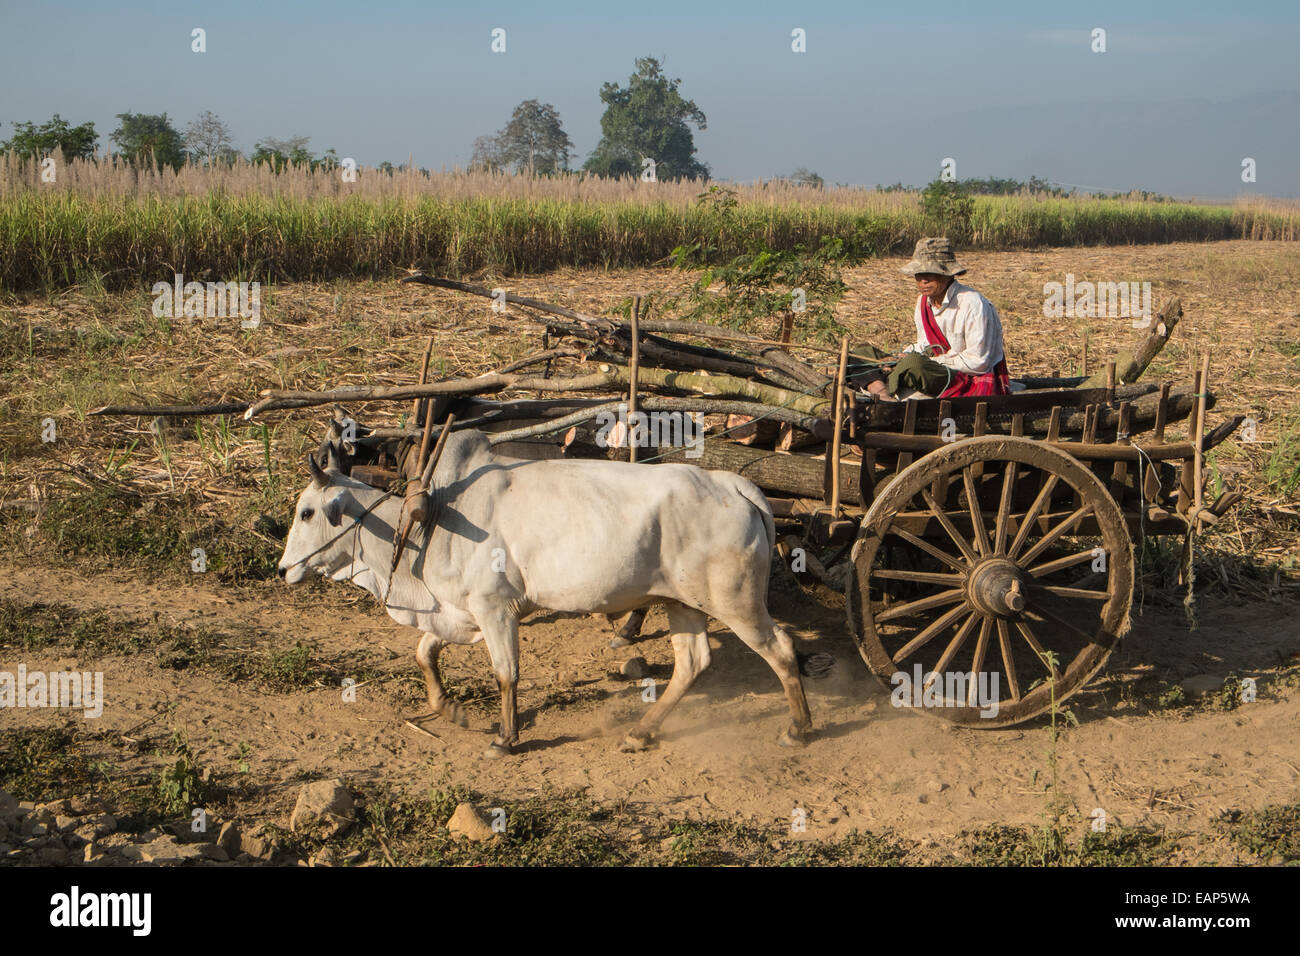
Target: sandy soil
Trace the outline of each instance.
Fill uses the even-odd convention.
[[[246,742],[253,776],[283,782],[262,808],[272,818],[288,813],[298,780],[323,774],[410,787],[426,783],[431,766],[446,780],[514,801],[554,789],[583,791],[598,801],[628,800],[652,817],[734,819],[767,824],[788,819],[796,805],[809,811],[809,835],[834,838],[854,828],[884,831],[941,849],[945,836],[991,824],[1036,825],[1043,821],[1051,732],[1045,719],[1000,732],[959,729],[928,715],[897,709],[858,658],[838,609],[791,592],[776,595],[775,610],[804,650],[828,651],[838,661],[827,679],[807,682],[818,733],[807,749],[791,752],[775,744],[787,718],[785,703],[771,671],[730,633],[713,628],[714,664],[667,722],[658,748],[637,755],[616,752],[622,729],[644,708],[639,684],[617,673],[625,658],[644,654],[661,686],[672,666],[662,612],[652,612],[639,645],[611,651],[603,620],[538,615],[522,629],[521,752],[501,762],[482,757],[497,715],[486,654],[478,647],[452,648],[442,657],[448,681],[482,683],[484,700],[472,702],[468,730],[434,720],[429,737],[406,728],[403,718],[422,708],[412,652],[418,633],[391,623],[366,595],[354,606],[313,607],[311,594],[274,585],[237,591],[197,583],[185,588],[120,571],[85,580],[74,572],[2,566],[0,596],[20,601],[38,593],[74,607],[147,620],[155,613],[176,624],[257,624],[278,649],[306,639],[323,655],[348,654],[380,664],[385,676],[358,688],[352,704],[334,686],[285,694],[266,693],[189,671],[161,670],[148,655],[98,659],[93,666],[105,672],[107,706],[95,730],[125,731],[147,717],[157,701],[175,702],[170,725],[186,728],[197,752],[218,755]],[[1300,625],[1292,607],[1205,607],[1194,632],[1170,613],[1140,617],[1111,663],[1109,680],[1070,701],[1080,725],[1066,730],[1057,749],[1061,791],[1084,818],[1100,806],[1110,822],[1161,826],[1180,832],[1207,830],[1221,811],[1295,802],[1300,791],[1300,695],[1288,684],[1270,684],[1269,673],[1298,654]],[[1231,672],[1259,678],[1259,701],[1226,712],[1205,708],[1156,713],[1124,702],[1124,684],[1155,673],[1169,680]],[[17,727],[63,722],[57,711],[10,711]],[[28,655],[28,669],[70,669],[74,660]],[[550,693],[572,701],[540,706]]]

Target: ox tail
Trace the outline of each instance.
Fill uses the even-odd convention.
[[[760,489],[750,481],[742,478],[737,484],[737,490],[755,509],[759,514],[763,522],[765,533],[769,548],[769,552],[776,547],[776,532],[774,518],[769,503]]]

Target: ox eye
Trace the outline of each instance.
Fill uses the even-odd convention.
[[[300,517],[303,520],[310,520],[314,513],[314,509],[310,508],[306,508],[301,512]]]

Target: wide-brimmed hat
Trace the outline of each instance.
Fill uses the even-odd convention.
[[[966,273],[966,269],[958,264],[953,253],[951,241],[947,238],[932,238],[919,239],[915,247],[912,260],[899,270],[905,275],[915,275],[923,273],[951,276],[956,276]]]

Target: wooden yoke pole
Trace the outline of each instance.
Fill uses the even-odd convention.
[[[840,513],[840,457],[843,413],[844,387],[848,349],[848,336],[846,334],[842,340],[836,382],[834,413],[834,429],[831,448],[832,462],[832,485],[831,512],[834,517],[838,517]]]
[[[637,462],[637,438],[645,432],[637,426],[637,400],[639,361],[639,325],[642,297],[635,294],[631,317],[631,352],[629,374],[629,417],[629,462],[633,463]]]

